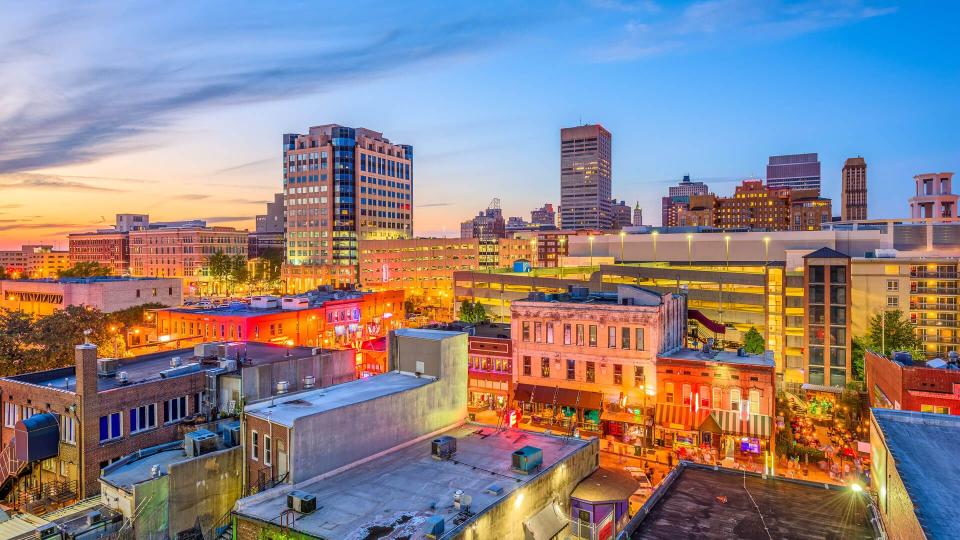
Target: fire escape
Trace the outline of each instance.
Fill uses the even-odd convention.
[[[63,506],[76,499],[78,495],[78,485],[76,481],[51,480],[32,485],[28,482],[18,484],[18,480],[30,472],[35,464],[58,455],[59,446],[59,429],[56,418],[52,414],[43,413],[17,423],[17,433],[20,437],[14,436],[7,445],[0,450],[0,500],[4,500],[13,508],[41,514]],[[38,453],[37,432],[44,432],[45,441],[39,445],[45,447],[45,452]],[[25,448],[18,448],[18,438],[22,440],[24,436],[28,439],[20,444],[26,443]]]

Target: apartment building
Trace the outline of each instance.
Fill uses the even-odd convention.
[[[69,252],[56,250],[50,245],[23,245],[20,250],[12,250],[0,251],[0,266],[8,276],[15,278],[25,277],[38,279],[56,277],[60,272],[70,266]]]
[[[841,220],[846,221],[866,220],[868,215],[867,209],[868,205],[867,194],[867,165],[863,157],[854,157],[846,160],[842,169],[841,180]]]
[[[177,278],[135,278],[111,276],[100,277],[16,280],[0,280],[0,308],[23,311],[33,315],[48,315],[67,306],[86,306],[108,313],[150,303],[157,303],[169,306],[181,305],[182,301],[182,282]]]
[[[925,173],[914,176],[915,188],[915,195],[909,199],[910,214],[913,219],[927,219],[954,218],[958,217],[957,208],[959,196],[952,193],[953,172],[942,172],[940,173]]]
[[[353,285],[358,284],[358,241],[370,239],[403,239],[412,236],[413,198],[413,146],[390,143],[379,131],[328,124],[310,128],[307,134],[283,134],[283,167],[286,225],[287,263],[292,266],[305,267],[289,275],[295,278],[316,280],[316,284]]]
[[[113,275],[120,276],[129,275],[131,271],[130,264],[130,254],[129,237],[127,232],[110,231],[102,232],[74,233],[68,234],[69,244],[69,257],[71,265],[84,262],[94,262],[109,267]]]
[[[852,379],[851,345],[852,337],[850,330],[851,297],[849,293],[851,283],[850,256],[828,248],[822,248],[804,256],[804,287],[806,291],[804,298],[805,345],[805,382],[813,385],[842,387]]]
[[[556,212],[552,203],[546,203],[541,207],[531,211],[531,225],[535,226],[556,227]]]
[[[202,294],[210,285],[208,262],[211,256],[219,252],[232,257],[240,256],[246,259],[248,248],[248,231],[227,227],[207,227],[200,224],[189,224],[182,226],[173,225],[161,228],[129,231],[131,270],[132,276],[161,277],[175,277],[183,280],[185,290],[190,294]]]
[[[661,294],[637,287],[620,285],[615,293],[591,293],[585,288],[573,288],[570,293],[559,295],[531,294],[527,300],[515,301],[511,304],[511,327],[515,353],[514,380],[516,384],[514,398],[519,408],[537,424],[606,434],[622,432],[624,422],[642,430],[649,399],[656,390],[656,359],[658,355],[677,350],[684,345],[687,325],[685,296],[671,293]]]
[[[560,227],[564,229],[598,229],[607,230],[612,228],[612,134],[600,125],[584,125],[575,127],[561,129],[560,138],[560,190],[561,194],[560,211]]]

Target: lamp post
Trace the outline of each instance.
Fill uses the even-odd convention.
[[[769,264],[769,249],[770,237],[766,235],[763,239],[765,247],[765,266]]]
[[[595,238],[596,237],[592,234],[588,236],[590,253],[590,258],[589,260],[590,262],[589,267],[590,265],[590,269],[592,272],[593,260],[593,247]]]
[[[558,239],[560,247],[559,251],[557,254],[557,264],[560,269],[560,276],[562,279],[564,270],[562,257],[566,255],[564,248],[567,239],[565,235],[561,235]]]
[[[653,251],[653,260],[654,266],[657,262],[657,238],[659,233],[655,230],[656,231],[652,231]]]
[[[724,236],[726,255],[726,267],[729,268],[730,250],[730,239],[731,239],[730,235],[726,235]]]
[[[692,266],[692,243],[693,235],[691,234],[687,234],[686,236],[688,247],[688,266]]]
[[[623,230],[619,232],[621,246],[620,253],[620,263],[623,264],[624,260],[624,241],[626,234]]]

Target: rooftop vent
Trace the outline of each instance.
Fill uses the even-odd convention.
[[[740,357],[746,357],[747,355],[745,348],[741,347],[737,349],[737,356]]]
[[[299,490],[295,490],[288,493],[287,498],[287,507],[302,514],[308,514],[314,512],[316,509],[316,497],[309,493]]]
[[[119,371],[116,375],[116,379],[117,383],[121,385],[125,385],[129,383],[129,379],[127,371]]]
[[[161,378],[168,378],[187,374],[200,371],[200,364],[195,362],[188,364],[182,365],[178,367],[174,367],[161,371],[160,374]]]
[[[160,466],[159,464],[155,464],[151,466],[151,478],[159,478],[161,475],[161,471]]]
[[[181,357],[174,357],[170,359],[170,367],[172,368],[176,368],[182,366],[182,361]]]
[[[457,439],[451,436],[442,436],[433,440],[431,446],[431,455],[434,459],[441,460],[445,460],[449,459],[456,454],[457,448]]]
[[[204,429],[200,429],[186,434],[184,440],[184,451],[188,457],[196,457],[204,454],[216,449],[217,445],[217,435],[209,430]]]
[[[503,487],[498,484],[494,483],[487,487],[484,491],[486,493],[493,496],[500,496],[503,492]]]
[[[87,527],[92,526],[102,521],[102,515],[100,511],[93,510],[85,515],[85,520]]]
[[[278,381],[276,384],[276,394],[284,394],[289,392],[289,381]]]
[[[535,471],[539,470],[542,465],[543,458],[541,449],[530,446],[525,446],[512,453],[511,460],[511,469],[515,472],[526,474],[530,474]]]
[[[314,388],[316,384],[316,377],[312,375],[308,375],[302,378],[303,388],[306,389]]]
[[[113,358],[101,358],[97,360],[97,376],[106,377],[114,376],[117,372],[119,368],[119,359]]]

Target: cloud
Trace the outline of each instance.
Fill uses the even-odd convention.
[[[189,193],[170,196],[168,199],[188,201],[213,200],[218,203],[237,204],[266,205],[267,201],[260,199],[236,198],[221,198],[211,194],[201,194]]]
[[[35,15],[30,9],[6,15],[0,25],[0,50],[28,51],[0,64],[0,79],[6,82],[0,106],[0,172],[13,172],[92,161],[110,154],[154,147],[159,143],[152,135],[189,112],[202,108],[280,100],[327,90],[407,69],[412,65],[473,53],[502,42],[505,30],[529,26],[530,16],[505,18],[492,9],[454,19],[443,10],[427,14],[421,9],[381,8],[355,11],[363,16],[348,22],[356,6],[331,7],[344,10],[343,14],[307,9],[295,4],[269,5],[229,4],[230,17],[221,16],[225,7],[214,2],[133,10],[117,3],[84,4],[85,10],[71,7]],[[322,20],[326,32],[319,36],[315,30]]]
[[[618,38],[593,52],[594,59],[603,62],[632,61],[682,50],[738,45],[750,42],[784,40],[806,34],[856,23],[868,19],[888,15],[897,11],[896,7],[867,5],[863,0],[810,0],[800,3],[783,0],[702,0],[690,3],[681,8],[662,13],[648,12],[644,18],[637,16],[624,24]]]
[[[209,217],[200,218],[210,224],[236,222],[254,220],[253,216],[213,216]]]
[[[0,205],[0,209],[15,209],[23,207],[23,205],[21,204],[17,204],[13,203],[15,204],[4,204]]]
[[[438,202],[436,203],[429,203],[417,205],[414,205],[419,208],[440,207],[454,206],[454,203],[450,202]]]
[[[275,166],[278,162],[276,157],[271,157],[248,162],[237,165],[216,170],[209,173],[213,176],[227,174],[248,169],[269,166]]]
[[[0,190],[29,188],[30,189],[62,189],[82,191],[109,192],[122,192],[126,190],[95,185],[70,179],[56,175],[51,175],[20,173],[12,174],[0,174]]]
[[[60,223],[21,223],[5,224],[0,224],[0,231],[32,230],[59,229],[71,229],[85,227],[89,225]],[[6,223],[11,220],[0,220],[0,223]]]

